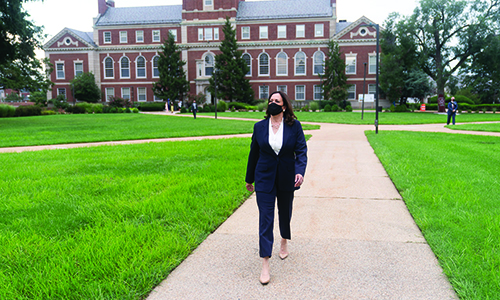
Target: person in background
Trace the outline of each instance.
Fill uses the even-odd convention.
[[[280,248],[279,257],[284,260],[289,254],[287,246],[287,240],[291,239],[290,223],[292,215],[292,207],[295,190],[299,189],[303,182],[307,163],[307,147],[302,126],[295,116],[290,102],[284,93],[277,91],[270,95],[265,119],[258,122],[254,126],[248,161],[245,181],[247,190],[251,192],[255,190],[259,212],[259,253],[263,260],[262,270],[259,280],[264,286],[270,282],[270,273],[269,260],[271,256],[274,239],[273,234],[275,207],[277,201],[280,233],[282,238]]]
[[[455,97],[452,97],[450,103],[449,101],[447,108],[448,106],[447,116],[448,114],[447,121],[447,125],[451,124],[450,123],[450,119],[452,118],[452,124],[455,125],[455,118],[458,107],[458,105],[456,101],[455,102]]]
[[[197,107],[196,100],[193,100],[193,105],[192,103],[191,109],[193,113],[194,119],[196,119]]]

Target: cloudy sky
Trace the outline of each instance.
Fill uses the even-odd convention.
[[[24,6],[27,10],[35,24],[39,26],[44,26],[44,33],[48,35],[46,42],[65,27],[82,31],[92,32],[92,20],[98,14],[97,0],[47,0],[41,1],[37,1],[25,3]],[[396,11],[403,15],[410,15],[419,1],[413,0],[337,0],[337,16],[339,20],[354,21],[362,16],[366,16],[373,21],[382,25],[387,17],[390,13]],[[182,0],[115,0],[116,7],[151,6],[164,5],[178,5],[182,4]],[[246,0],[249,1],[257,1],[255,0]]]

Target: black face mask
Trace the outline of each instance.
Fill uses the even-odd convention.
[[[281,106],[273,102],[274,103],[269,104],[268,107],[268,112],[273,116],[280,114],[282,111],[283,113],[283,106]]]

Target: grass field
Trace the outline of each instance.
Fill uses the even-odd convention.
[[[452,126],[450,125],[446,126],[447,128],[455,130],[462,130],[479,131],[496,132],[500,132],[500,123],[484,123],[482,124],[468,124],[456,125]]]
[[[222,135],[231,134],[252,133],[254,121],[246,121],[199,118],[195,120],[191,118],[142,114],[86,114],[84,115],[61,115],[13,118],[0,118],[0,147],[48,145],[67,143],[111,141],[142,139],[167,138],[193,136]],[[318,125],[304,125],[303,129],[319,129]]]
[[[500,138],[496,137],[434,133],[408,132],[387,132],[376,135],[372,132],[367,132],[368,139],[403,198],[415,220],[438,259],[453,287],[461,299],[498,299],[500,292]]]
[[[250,141],[249,137],[232,139],[156,143],[0,154],[0,299],[141,299],[165,278],[184,258],[231,214],[249,195],[244,186],[244,175]]]
[[[319,122],[328,123],[351,124],[374,124],[375,116],[375,112],[365,112],[362,121],[360,112],[299,112],[295,112],[298,119],[302,122]],[[447,114],[427,113],[384,113],[379,113],[379,124],[394,125],[424,124],[441,123],[446,124]],[[472,122],[495,121],[500,121],[500,114],[464,114],[457,116],[457,122]],[[221,117],[231,117],[255,119],[260,119],[264,116],[265,112],[226,112],[217,114]],[[214,115],[214,113],[200,113],[200,115]]]

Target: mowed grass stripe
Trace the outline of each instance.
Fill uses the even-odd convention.
[[[438,259],[457,294],[463,299],[496,299],[500,293],[500,160],[500,138],[496,137],[438,133],[404,132],[387,131],[376,135],[372,132],[367,132],[368,139],[394,183],[400,192],[412,215]]]
[[[0,253],[0,299],[142,299],[158,284],[240,205],[249,194],[243,185],[250,138],[139,144],[4,154],[0,154]]]

